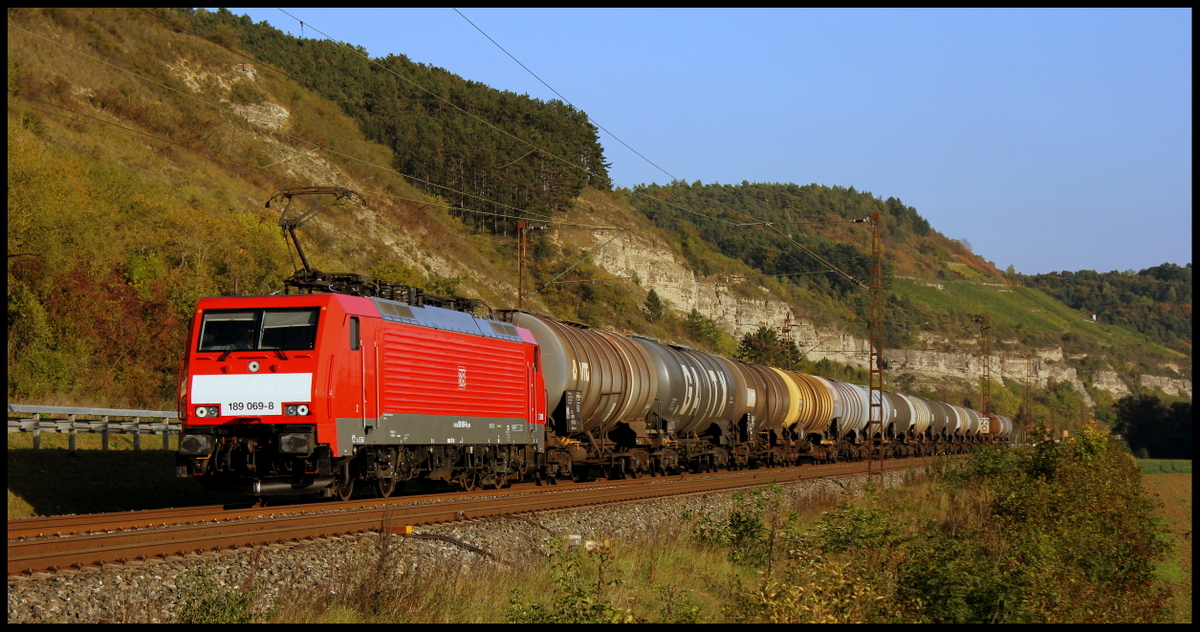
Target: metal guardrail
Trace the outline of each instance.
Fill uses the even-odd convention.
[[[76,450],[76,433],[98,433],[102,435],[103,451],[109,451],[109,434],[133,434],[134,450],[141,450],[140,439],[143,434],[162,435],[162,450],[170,451],[170,435],[180,435],[180,425],[177,411],[89,408],[8,404],[8,432],[31,432],[33,436],[33,449],[40,449],[40,435],[44,432],[69,434],[69,450]],[[33,415],[19,418],[17,414]]]

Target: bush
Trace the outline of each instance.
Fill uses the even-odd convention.
[[[806,525],[793,516],[763,512],[772,505],[740,503],[725,520],[702,515],[696,520],[692,538],[706,546],[728,548],[731,559],[758,566],[762,582],[738,597],[725,615],[734,622],[1041,623],[1066,622],[1158,622],[1166,619],[1167,588],[1153,573],[1169,549],[1162,522],[1155,516],[1153,503],[1142,490],[1139,469],[1102,425],[1092,424],[1061,443],[1046,440],[1027,447],[981,449],[966,459],[942,459],[929,469],[930,481],[922,486],[870,491],[866,500],[840,504]]]
[[[251,612],[251,607],[256,599],[257,591],[238,586],[229,586],[222,584],[216,576],[212,564],[207,564],[182,579],[180,589],[183,603],[178,614],[178,623],[211,624],[235,624],[256,622],[259,618]]]
[[[631,623],[635,622],[631,609],[616,606],[609,602],[605,596],[606,588],[620,581],[610,576],[612,556],[611,550],[603,549],[588,557],[576,547],[572,548],[564,546],[558,540],[550,539],[551,563],[554,580],[553,594],[549,604],[541,601],[524,602],[517,593],[512,595],[504,616],[509,623]]]

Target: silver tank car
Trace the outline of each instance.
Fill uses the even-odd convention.
[[[968,420],[967,436],[974,438],[981,434],[987,434],[986,430],[987,426],[987,417],[978,411],[974,409],[963,407],[967,414]]]
[[[521,312],[506,312],[507,321],[529,330],[540,345],[547,393],[547,410],[554,411],[561,405],[567,391],[579,392],[579,426],[569,430],[573,433],[610,431],[617,423],[643,419],[654,402],[658,377],[650,357],[641,346],[618,334],[571,325],[545,317]]]
[[[647,337],[633,336],[633,341],[646,351],[651,360],[658,386],[656,400],[651,411],[672,424],[675,434],[704,433],[713,423],[729,421],[735,408],[735,400],[732,387],[734,379],[730,368],[716,356],[698,350],[676,345],[670,345]]]
[[[932,415],[930,430],[933,437],[944,437],[952,435],[957,425],[957,419],[950,405],[931,400],[923,400],[930,410]]]
[[[953,434],[960,436],[965,436],[969,434],[971,419],[971,415],[965,407],[954,405],[949,405],[955,414],[956,424]],[[978,423],[976,419],[976,425]]]
[[[844,414],[838,419],[837,432],[838,438],[847,437],[852,431],[857,436],[862,436],[869,420],[869,391],[866,387],[833,379],[827,379],[838,391],[841,396],[844,406]]]
[[[889,405],[890,413],[884,420],[884,429],[885,435],[898,436],[902,435],[909,436],[914,416],[914,410],[907,397],[884,390],[884,396]]]
[[[918,397],[906,395],[902,395],[909,403],[913,409],[913,420],[912,433],[916,436],[925,436],[929,429],[932,422],[932,412],[924,399]]]
[[[731,420],[738,421],[746,414],[753,415],[754,420],[753,429],[746,428],[748,433],[766,431],[777,432],[783,428],[783,422],[787,415],[788,397],[788,390],[782,379],[775,371],[763,366],[730,359],[721,358],[730,368],[735,380],[735,405]]]

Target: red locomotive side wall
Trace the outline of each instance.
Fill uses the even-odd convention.
[[[380,392],[382,413],[397,413],[506,418],[529,418],[531,405],[524,344],[384,321],[380,321]],[[538,423],[536,417],[528,422]]]

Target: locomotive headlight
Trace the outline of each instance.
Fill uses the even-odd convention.
[[[297,414],[300,416],[307,416],[309,413],[309,406],[301,404],[297,408]]]
[[[304,404],[289,404],[284,407],[285,416],[308,416],[310,412],[309,406]]]
[[[279,452],[283,454],[293,454],[306,455],[311,454],[313,447],[313,435],[310,433],[285,433],[279,435]]]
[[[201,418],[214,418],[219,416],[219,406],[196,406],[195,413],[196,417]]]

